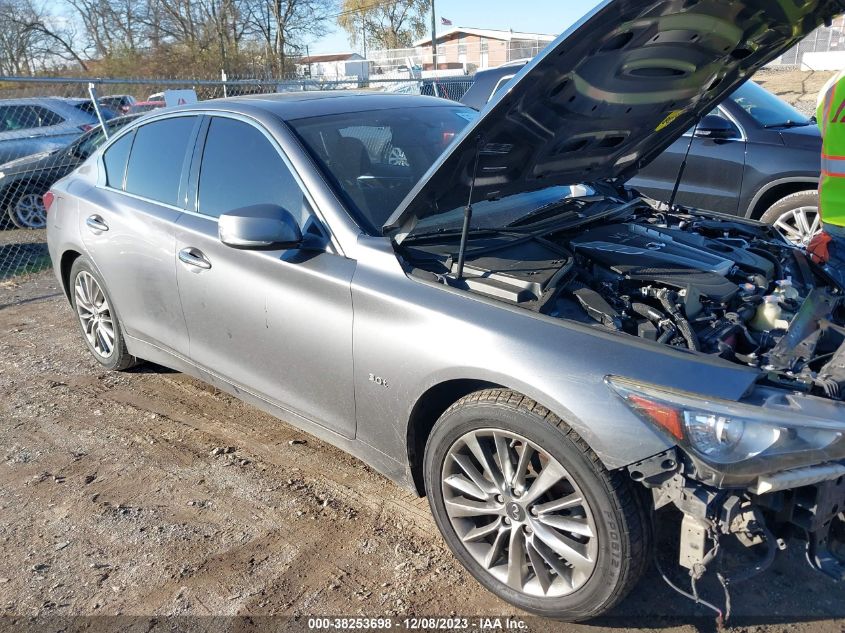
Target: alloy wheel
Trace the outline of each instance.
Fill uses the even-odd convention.
[[[480,429],[464,434],[450,447],[443,464],[441,480],[445,509],[453,529],[472,558],[498,580],[515,590],[534,597],[558,597],[572,593],[584,585],[595,569],[598,549],[597,534],[592,511],[578,486],[561,463],[540,446],[517,434],[499,429]]]
[[[33,193],[28,193],[20,197],[15,203],[12,209],[14,216],[15,224],[21,228],[28,228],[37,229],[46,227],[46,217],[47,213],[40,195]]]
[[[110,307],[103,291],[96,279],[86,271],[81,271],[77,276],[74,286],[76,310],[82,326],[83,331],[89,343],[96,353],[104,358],[108,358],[112,353],[115,341],[113,320]]]
[[[780,231],[782,235],[795,245],[804,248],[808,246],[811,239],[821,228],[821,218],[817,207],[802,206],[797,208],[786,211],[774,222],[774,226]]]

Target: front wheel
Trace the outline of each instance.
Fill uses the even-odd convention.
[[[640,577],[650,553],[650,525],[631,481],[621,473],[609,473],[583,440],[553,414],[525,397],[507,390],[494,389],[473,393],[451,406],[437,422],[428,440],[425,456],[425,486],[435,521],[453,553],[478,581],[497,596],[531,613],[571,621],[584,620],[603,614],[627,594]]]
[[[774,203],[761,217],[761,221],[772,225],[787,239],[793,244],[802,248],[806,248],[813,236],[821,230],[821,218],[819,212],[819,199],[817,190],[805,190],[788,195]]]

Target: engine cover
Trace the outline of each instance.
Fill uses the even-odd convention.
[[[571,245],[575,252],[629,279],[646,282],[653,282],[680,289],[694,288],[702,295],[719,302],[728,302],[737,292],[739,287],[725,277],[736,265],[736,261],[719,254],[719,250],[724,246],[729,253],[732,249],[715,240],[703,240],[701,246],[685,243],[687,236],[685,232],[663,229],[655,230],[650,227],[631,223],[603,226],[587,231],[571,241]]]

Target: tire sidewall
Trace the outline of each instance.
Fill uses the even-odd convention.
[[[430,506],[438,527],[452,552],[482,585],[505,600],[529,612],[544,616],[580,620],[598,615],[609,604],[615,603],[619,583],[623,581],[623,566],[629,547],[621,526],[621,517],[610,497],[611,493],[585,453],[560,430],[539,417],[518,409],[492,404],[475,404],[446,413],[438,422],[428,440],[425,458],[424,479]],[[536,443],[561,463],[579,487],[592,511],[598,539],[597,564],[589,580],[571,595],[554,598],[536,598],[517,592],[495,578],[473,559],[462,545],[451,524],[445,510],[441,485],[441,472],[448,449],[457,439],[469,431],[492,427],[517,433]]]
[[[787,211],[806,206],[814,206],[818,209],[819,202],[817,190],[806,190],[790,194],[778,200],[773,204],[760,216],[760,220],[768,224],[772,225]]]
[[[125,347],[119,318],[112,299],[101,276],[90,262],[84,257],[79,257],[74,262],[70,271],[68,288],[72,306],[79,330],[83,340],[90,353],[98,363],[111,370],[117,369],[124,361]],[[109,357],[103,357],[95,350],[86,336],[77,310],[75,289],[77,277],[82,272],[86,272],[94,277],[108,302],[113,323],[114,335],[114,343],[112,351]]]

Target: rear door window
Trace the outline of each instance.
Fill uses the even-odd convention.
[[[188,116],[158,120],[142,126],[136,130],[126,172],[125,191],[151,200],[179,207],[179,192],[186,154],[193,138],[196,117]]]
[[[199,179],[198,202],[198,211],[202,214],[214,217],[245,207],[261,204],[271,204],[281,206],[291,213],[303,227],[310,214],[310,208],[299,185],[275,146],[258,128],[245,122],[225,117],[213,117],[210,123],[204,149]]]
[[[134,133],[129,133],[118,140],[105,150],[103,158],[106,174],[106,181],[108,186],[117,189],[123,189],[123,180],[130,151],[134,137]]]
[[[33,118],[37,123],[36,127],[48,127],[58,125],[64,122],[65,120],[62,116],[46,108],[39,106],[30,106]]]
[[[39,106],[23,105],[0,106],[0,132],[24,130],[57,125],[65,121],[61,116],[45,108]]]

